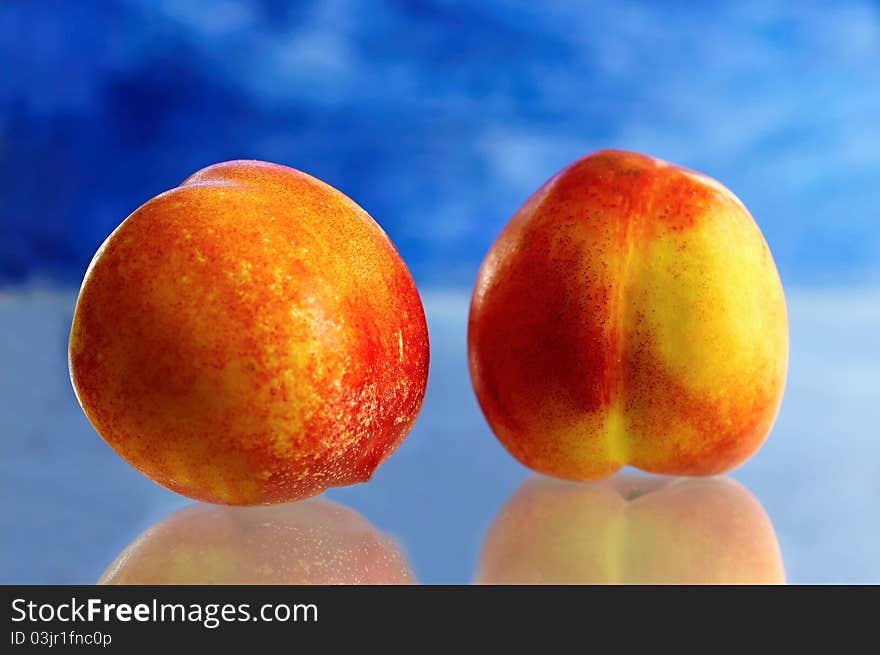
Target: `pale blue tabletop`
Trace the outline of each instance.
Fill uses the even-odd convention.
[[[117,555],[143,531],[191,501],[157,487],[119,459],[91,428],[74,399],[67,374],[66,341],[76,291],[36,286],[0,295],[0,583],[94,583]],[[880,364],[880,293],[869,291],[802,291],[788,290],[791,331],[791,362],[785,401],[772,435],[755,457],[730,475],[748,489],[768,514],[782,553],[787,581],[793,583],[880,582],[880,431],[880,385],[876,382]],[[428,291],[424,295],[432,342],[432,366],[426,400],[418,423],[401,448],[380,468],[370,483],[328,492],[327,497],[358,512],[377,529],[396,540],[418,581],[426,583],[472,583],[485,535],[502,506],[530,475],[501,448],[486,426],[472,393],[465,360],[466,291]]]

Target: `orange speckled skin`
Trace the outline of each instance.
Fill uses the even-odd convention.
[[[788,359],[788,330],[783,290],[769,250],[749,212],[725,187],[705,176],[643,155],[620,151],[600,151],[577,161],[552,178],[519,209],[493,245],[481,267],[471,303],[468,338],[471,377],[481,408],[498,439],[523,464],[542,473],[573,480],[604,479],[626,464],[659,474],[711,475],[730,470],[754,454],[769,433],[782,398]]]
[[[210,166],[141,206],[115,230],[95,255],[83,282],[74,316],[69,349],[71,379],[81,405],[96,430],[125,460],[157,483],[193,499],[226,504],[264,504],[284,502],[317,494],[329,487],[365,481],[403,440],[414,423],[424,395],[429,361],[428,335],[422,305],[412,278],[387,235],[359,206],[334,188],[292,168],[256,161],[233,161]]]
[[[489,528],[483,547],[476,581],[485,584],[780,584],[785,582],[784,566],[773,526],[758,500],[744,487],[730,478],[676,479],[637,475],[619,475],[601,482],[579,484],[535,476],[526,481],[504,506]]]
[[[134,585],[213,584],[247,585],[252,584],[412,584],[415,580],[406,559],[393,539],[379,531],[353,510],[323,499],[311,499],[292,504],[258,508],[221,507],[201,504],[189,506],[170,515],[148,529],[126,548],[104,572],[98,584]]]

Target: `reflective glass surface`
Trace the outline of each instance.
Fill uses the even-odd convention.
[[[424,408],[412,433],[368,483],[329,491],[321,498],[272,508],[238,509],[197,504],[154,485],[117,457],[88,424],[72,392],[67,372],[66,343],[76,291],[36,287],[0,294],[0,536],[0,583],[33,583],[158,582],[390,582],[455,583],[486,582],[880,582],[880,445],[877,426],[880,421],[880,344],[880,294],[870,291],[788,290],[792,353],[786,394],[776,426],[760,452],[726,477],[699,479],[648,477],[631,470],[602,483],[570,484],[533,475],[512,459],[493,437],[476,404],[467,372],[465,341],[468,291],[424,291],[432,348],[432,366]]]

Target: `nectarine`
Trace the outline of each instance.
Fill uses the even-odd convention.
[[[70,373],[77,396],[92,425],[117,453],[153,481],[194,499],[227,504],[267,504],[304,498],[330,487],[365,481],[402,441],[414,423],[425,392],[429,355],[425,316],[413,279],[388,237],[366,212],[337,190],[304,173],[279,165],[254,161],[232,161],[208,167],[141,206],[115,230],[97,252],[85,276],[76,307],[69,344]]]
[[[752,456],[767,436],[781,403],[788,358],[787,317],[782,287],[768,247],[746,208],[729,190],[708,177],[650,157],[622,151],[600,151],[574,163],[550,179],[517,212],[492,246],[481,267],[472,297],[468,335],[470,373],[481,408],[498,439],[521,462],[536,471],[573,480],[603,479],[628,464],[650,472],[681,475],[709,475],[727,471]]]
[[[746,488],[729,478],[675,479],[640,476],[619,476],[597,483],[574,483],[535,476],[525,482],[495,518],[484,542],[476,581],[486,584],[779,584],[785,581],[784,567],[773,527],[760,504]]]
[[[353,510],[323,499],[311,499],[291,504],[257,508],[223,507],[198,504],[183,508],[153,525],[126,547],[100,577],[100,584],[412,584],[414,578],[405,558],[394,540],[380,532]]]

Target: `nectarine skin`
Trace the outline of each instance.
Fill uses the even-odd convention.
[[[479,404],[498,439],[520,462],[536,471],[573,480],[601,479],[628,464],[650,472],[679,475],[712,475],[732,469],[752,455],[768,435],[782,399],[788,356],[787,317],[782,287],[771,254],[755,222],[740,201],[721,184],[705,176],[635,152],[599,151],[570,165],[543,185],[516,213],[487,254],[479,273],[472,298],[468,334],[470,372]]]
[[[70,375],[81,406],[98,433],[129,463],[160,485],[195,499],[224,504],[265,504],[289,501],[317,494],[329,487],[365,481],[402,441],[413,425],[424,397],[429,359],[428,335],[422,304],[411,276],[388,237],[366,212],[339,191],[306,174],[283,166],[255,161],[233,161],[210,166],[138,208],[111,235],[96,254],[84,278],[73,320],[69,347]]]

